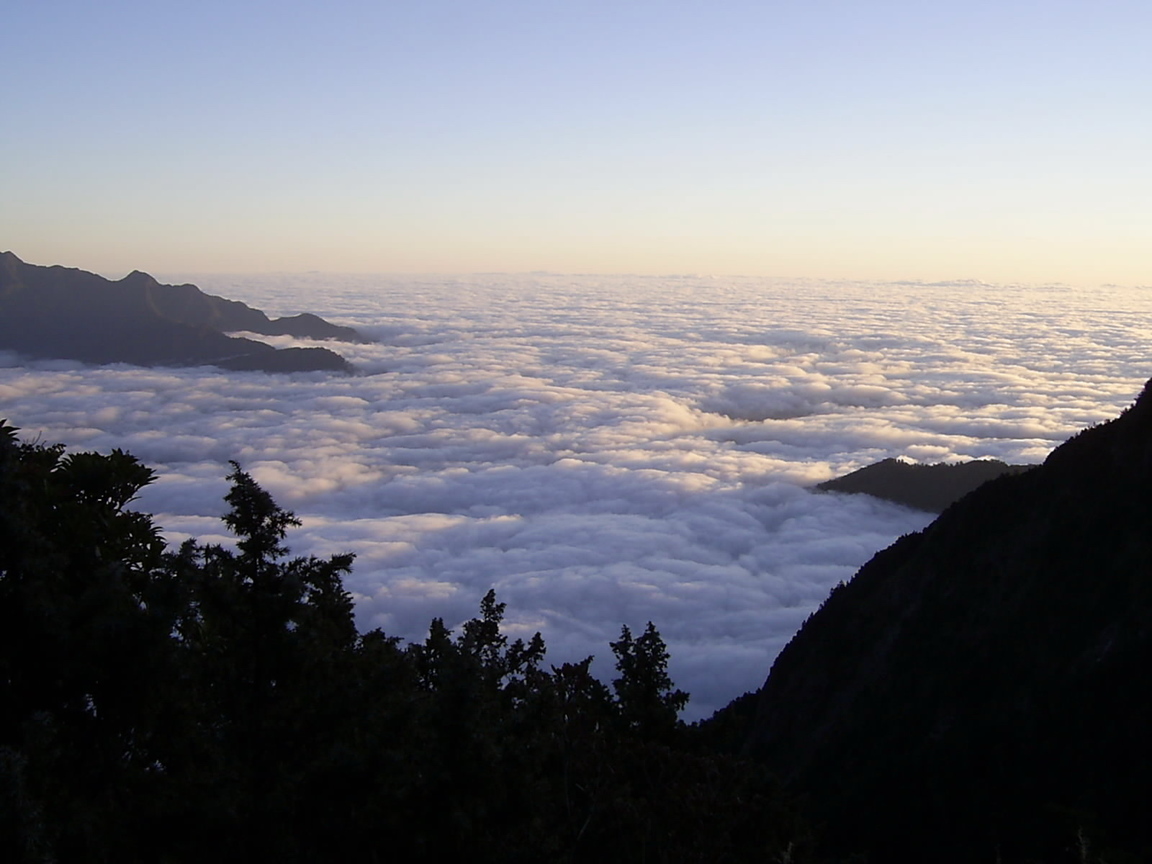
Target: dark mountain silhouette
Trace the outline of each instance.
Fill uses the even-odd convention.
[[[888,458],[838,478],[818,484],[815,488],[822,491],[867,494],[918,509],[938,513],[954,502],[986,482],[1004,474],[1019,473],[1033,466],[1013,465],[992,459],[953,463],[915,464],[892,458]]]
[[[73,359],[93,363],[128,363],[140,365],[216,365],[227,368],[284,372],[317,370],[352,371],[349,363],[336,353],[324,348],[278,350],[259,341],[225,335],[235,331],[350,341],[365,341],[359,333],[309,314],[270,320],[266,314],[243,303],[206,294],[194,285],[166,285],[137,270],[117,282],[77,268],[30,266],[9,251],[0,253],[0,349],[13,350],[33,357]]]
[[[837,588],[778,657],[763,688],[747,749],[812,801],[841,855],[862,851],[870,861],[1152,861],[1152,531],[1152,381],[1132,407],[1114,421],[1085,430],[1055,450],[1041,467],[987,483],[949,508],[924,531],[905,536],[870,560],[850,582]]]

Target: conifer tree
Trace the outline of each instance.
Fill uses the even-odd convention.
[[[613,683],[621,718],[627,728],[642,735],[656,737],[667,736],[676,726],[678,713],[688,702],[690,694],[675,688],[667,670],[669,655],[665,643],[653,623],[649,620],[643,634],[634,638],[626,625],[622,627],[620,639],[609,644],[616,658],[616,668],[620,675]]]

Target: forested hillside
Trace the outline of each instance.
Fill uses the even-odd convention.
[[[1152,855],[1152,610],[1152,383],[1130,409],[1114,421],[1086,430],[1055,450],[1041,467],[993,480],[947,509],[932,525],[879,553],[826,601],[777,659],[762,691],[749,749],[809,799],[840,853],[866,852],[875,861],[1152,861]]]

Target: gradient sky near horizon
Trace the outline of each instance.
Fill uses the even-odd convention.
[[[130,271],[258,272],[262,271],[735,273],[792,277],[1152,284],[1152,162],[1152,6],[1142,2],[908,2],[549,2],[429,0],[425,2],[173,2],[43,0],[8,4],[1,29],[0,246],[33,263],[79,266],[114,277]]]

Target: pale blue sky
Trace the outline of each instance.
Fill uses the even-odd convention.
[[[993,281],[1152,284],[1152,5],[1142,2],[593,2],[189,2],[8,2],[0,34],[0,246],[34,263],[64,263],[119,276],[135,267],[156,272],[298,270],[429,272],[552,270],[566,272],[699,272],[876,279],[978,278]]]

